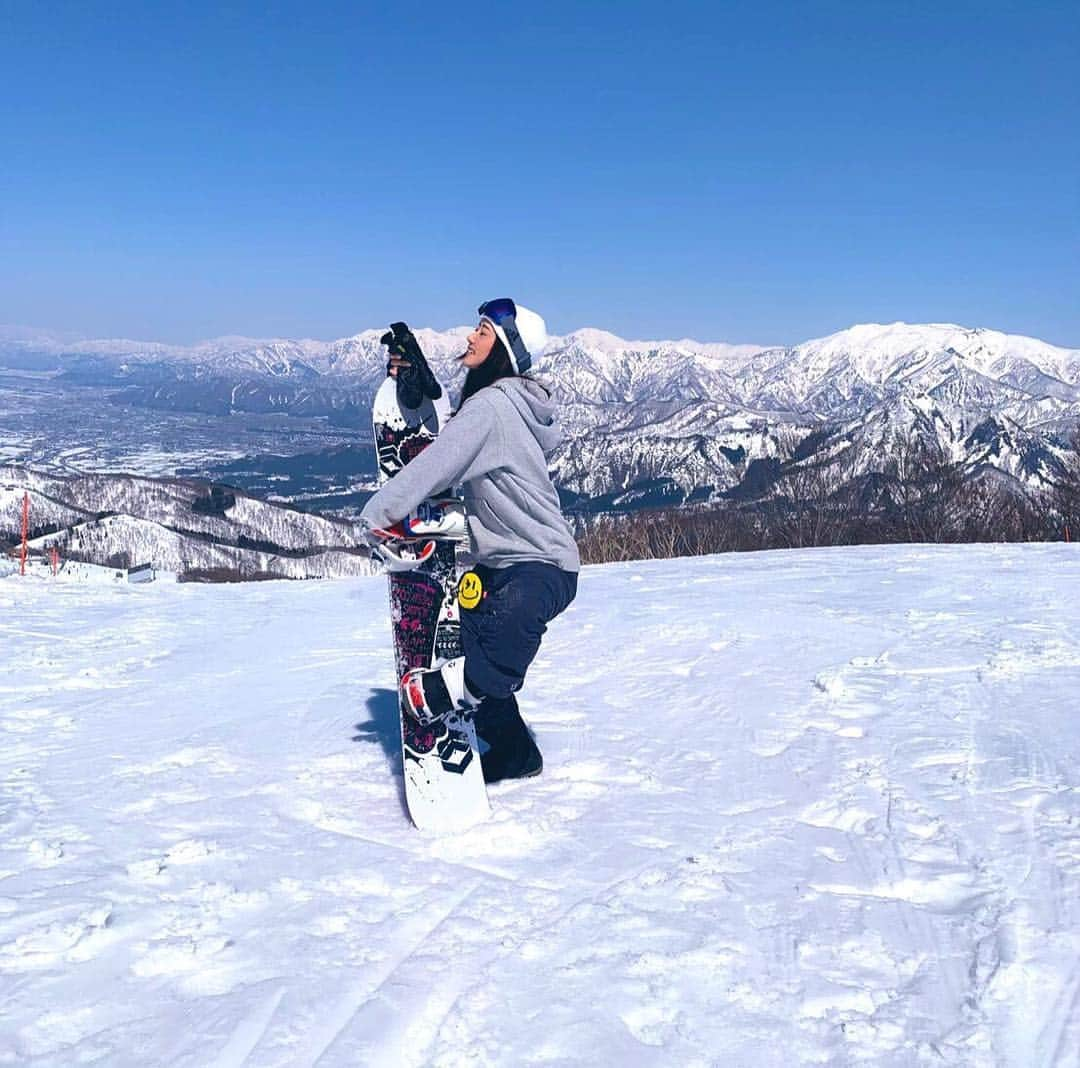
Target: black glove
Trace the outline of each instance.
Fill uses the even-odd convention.
[[[416,338],[404,322],[392,323],[390,331],[381,337],[380,343],[386,346],[391,354],[407,361],[408,367],[399,368],[396,380],[398,402],[404,407],[412,409],[419,408],[425,398],[436,400],[442,396],[442,388],[432,373]]]

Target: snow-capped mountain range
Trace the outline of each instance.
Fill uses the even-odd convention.
[[[30,552],[43,555],[54,546],[64,559],[75,558],[100,563],[123,560],[118,566],[148,565],[176,574],[207,573],[237,577],[332,578],[370,574],[375,570],[355,526],[343,520],[313,515],[238,493],[215,502],[208,485],[187,479],[151,479],[113,474],[62,477],[9,465],[0,465],[0,541],[14,544],[21,534],[19,527],[24,496],[30,497]]]
[[[535,370],[560,396],[567,439],[552,464],[562,489],[588,499],[592,507],[705,498],[738,489],[757,460],[786,458],[813,432],[830,455],[853,448],[854,470],[873,470],[901,439],[916,435],[931,439],[972,472],[992,468],[1033,489],[1050,483],[1070,431],[1080,423],[1080,349],[1064,349],[1033,338],[947,324],[865,324],[791,347],[709,344],[692,341],[628,341],[600,330],[584,329],[551,340]],[[119,340],[77,341],[33,332],[0,329],[0,364],[61,369],[71,380],[117,385],[125,401],[169,410],[285,412],[363,426],[386,365],[378,328],[336,341],[222,338],[187,347]],[[467,327],[441,332],[419,328],[416,334],[438,374],[452,383]],[[799,456],[813,460],[813,448]]]

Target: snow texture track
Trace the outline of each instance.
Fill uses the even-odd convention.
[[[405,816],[383,579],[219,587],[84,588],[10,576],[0,587],[0,1065],[437,1065],[837,1065],[1074,1068],[1080,1064],[1080,745],[1080,556],[1072,546],[917,547],[733,555],[585,569],[578,601],[552,628],[521,697],[547,758],[542,778],[492,788],[493,820],[448,842],[419,835]]]

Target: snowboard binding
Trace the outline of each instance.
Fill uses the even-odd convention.
[[[371,547],[371,558],[381,565],[386,572],[393,573],[414,571],[430,560],[435,553],[437,546],[435,540],[428,540],[415,549],[407,543],[396,546],[393,540],[388,540]]]
[[[427,726],[455,711],[467,712],[479,704],[478,699],[469,691],[464,678],[464,657],[458,657],[431,669],[416,668],[407,672],[400,683],[404,710],[414,722],[422,726]]]
[[[387,572],[413,571],[429,560],[436,551],[436,540],[453,541],[464,541],[467,537],[466,521],[462,502],[456,498],[442,498],[423,501],[408,517],[388,528],[367,528],[363,531],[372,556]]]
[[[366,543],[372,559],[383,567],[389,573],[415,570],[428,561],[435,554],[437,547],[436,540],[428,538],[424,539],[411,538],[399,523],[389,529],[362,526],[362,535]]]

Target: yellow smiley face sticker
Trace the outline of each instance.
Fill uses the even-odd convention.
[[[483,596],[483,587],[479,576],[474,571],[468,571],[462,577],[459,583],[457,592],[460,605],[464,609],[470,610],[476,608]]]

